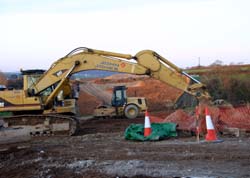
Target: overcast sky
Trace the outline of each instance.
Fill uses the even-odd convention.
[[[0,0],[0,70],[5,71],[19,71],[20,68],[27,69],[35,68],[48,69],[51,64],[59,58],[62,57],[75,48],[80,46],[116,52],[134,54],[141,50],[146,49],[154,50],[180,67],[184,68],[198,65],[198,57],[202,66],[212,64],[216,60],[222,60],[224,64],[239,63],[250,64],[250,0],[128,0],[124,1],[112,0],[6,0]]]

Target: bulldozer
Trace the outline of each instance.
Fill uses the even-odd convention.
[[[107,105],[101,105],[97,107],[94,111],[94,116],[97,117],[118,117],[125,117],[129,119],[135,119],[141,113],[146,111],[148,109],[145,97],[127,97],[126,90],[126,86],[115,86],[113,89],[111,102],[111,106]]]
[[[139,52],[135,55],[125,54],[80,47],[73,50],[65,56],[55,61],[47,71],[35,70],[30,70],[22,71],[23,77],[23,89],[14,89],[10,90],[6,89],[0,91],[0,112],[8,112],[12,114],[2,117],[3,123],[2,129],[23,129],[31,135],[41,135],[45,134],[62,135],[73,135],[77,132],[78,124],[78,118],[75,116],[76,112],[76,102],[70,81],[70,77],[74,74],[82,71],[93,70],[102,70],[139,75],[147,75],[179,89],[195,97],[199,100],[210,99],[210,96],[206,90],[205,85],[186,73],[168,60],[151,50],[144,50]],[[120,106],[125,100],[125,96],[122,101],[114,98],[113,102],[114,106]],[[135,111],[133,105],[129,105],[123,109],[129,112]],[[121,87],[117,92],[124,93],[124,88]],[[129,99],[124,103],[130,103]],[[119,107],[114,107],[117,111]],[[136,100],[139,102],[144,100]]]

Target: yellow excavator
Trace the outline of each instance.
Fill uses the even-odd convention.
[[[73,135],[77,131],[78,121],[74,115],[76,112],[76,100],[72,91],[72,87],[69,81],[71,75],[80,71],[93,70],[102,70],[141,75],[147,75],[168,84],[194,96],[199,100],[208,99],[210,98],[205,86],[172,63],[155,52],[150,50],[144,50],[139,52],[134,56],[127,54],[123,54],[81,47],[75,49],[52,64],[50,68],[46,71],[36,70],[31,70],[23,71],[23,90],[6,90],[0,91],[0,112],[11,112],[12,116],[5,116],[3,119],[4,123],[2,128],[21,128],[26,130],[31,135],[55,134],[56,135]]]

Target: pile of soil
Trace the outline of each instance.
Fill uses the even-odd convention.
[[[126,74],[118,74],[108,77],[100,79],[94,79],[88,82],[93,82],[94,84],[98,84],[98,87],[103,89],[111,93],[113,86],[121,85],[125,85],[128,89],[127,90],[127,97],[144,97],[147,99],[147,103],[150,111],[155,111],[153,112],[162,111],[169,112],[172,108],[176,100],[182,93],[182,91],[176,89],[160,81],[150,78],[146,76],[138,76]],[[78,102],[79,107],[81,115],[89,115],[93,113],[94,108],[96,108],[102,101],[98,100],[95,96],[91,95],[84,91],[80,91],[80,96]],[[126,77],[121,77],[124,76]],[[86,84],[81,84],[84,85]]]
[[[94,110],[96,107],[97,106],[102,102],[95,97],[85,92],[81,91],[80,90],[79,97],[78,102],[77,102],[80,114],[81,115],[92,115]]]
[[[170,115],[166,117],[163,121],[164,122],[172,122],[177,124],[178,126],[176,127],[180,130],[193,131],[195,131],[195,117],[182,110],[178,110],[176,111]]]
[[[164,83],[158,80],[157,80],[150,78],[146,78],[145,80],[140,82],[140,86],[139,84],[138,87],[129,87],[127,93],[128,91],[128,96],[145,96],[148,102],[149,111],[158,111],[167,110],[169,109],[169,105],[172,107],[176,100],[183,92]]]
[[[230,127],[242,129],[250,130],[250,106],[248,105],[244,106],[236,107],[210,107],[209,109],[211,112],[211,116],[214,122],[219,130],[224,128],[226,127]]]
[[[217,131],[222,132],[226,129],[229,128],[234,128],[243,129],[248,132],[250,131],[250,108],[247,104],[247,106],[242,106],[234,108],[235,107],[208,107],[210,117],[211,117],[214,126]],[[193,112],[189,112],[189,113],[183,110],[177,110],[168,116],[163,120],[158,120],[154,121],[154,119],[151,121],[156,122],[173,122],[178,124],[178,129],[185,131],[195,131],[196,127],[196,117]],[[206,133],[206,129],[205,114],[204,112],[201,112],[199,122],[198,120],[198,125],[200,129],[200,133]],[[204,108],[200,110],[204,111]]]

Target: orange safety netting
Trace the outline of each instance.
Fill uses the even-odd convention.
[[[245,129],[246,131],[250,131],[250,107],[248,104],[247,106],[233,107],[209,107],[209,112],[213,122],[215,129],[222,132],[226,128],[234,128]],[[160,118],[155,119],[154,117],[151,118],[151,122],[173,122],[179,125],[177,128],[181,130],[194,131],[196,130],[196,115],[192,112],[193,113],[188,113],[183,110],[178,110],[168,116],[164,119],[158,119]],[[206,124],[205,120],[204,107],[200,109],[200,118],[198,123],[200,130],[202,133],[206,133]]]

